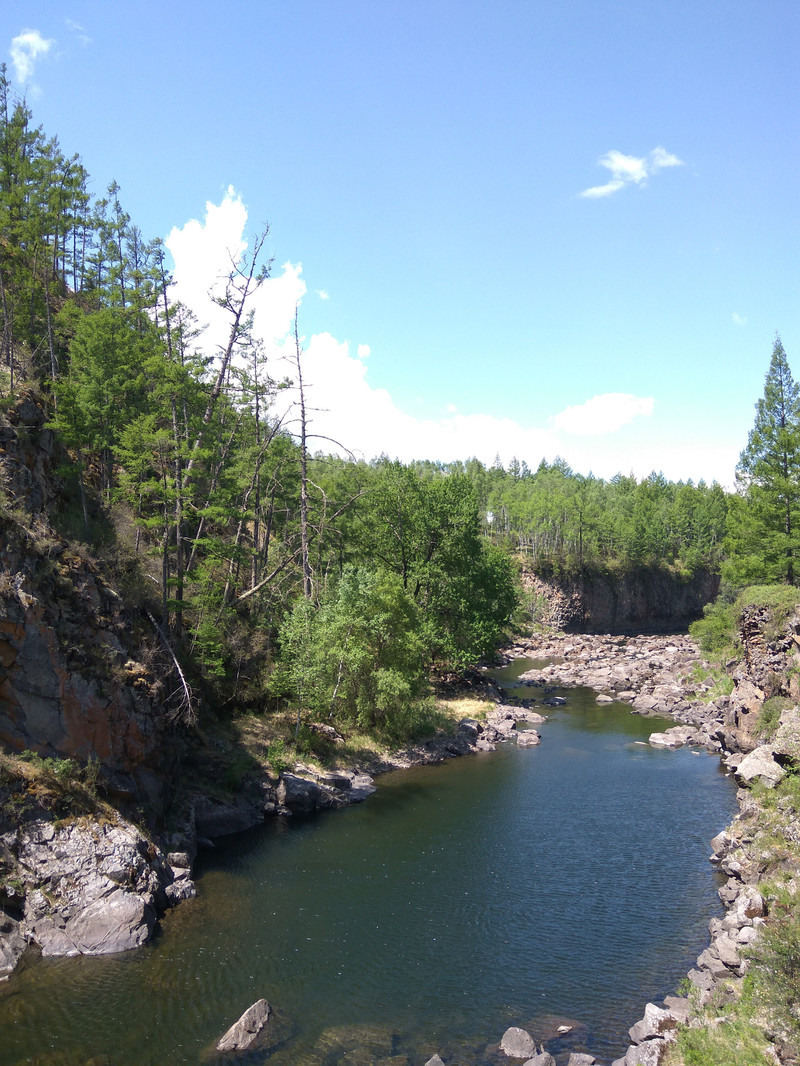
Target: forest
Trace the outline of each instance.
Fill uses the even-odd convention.
[[[202,345],[202,324],[172,299],[167,255],[161,241],[146,238],[124,210],[116,182],[95,199],[84,164],[36,125],[26,101],[15,98],[2,69],[0,80],[0,402],[7,411],[21,391],[34,389],[58,438],[66,503],[55,520],[63,534],[87,545],[114,569],[122,592],[152,618],[193,687],[217,707],[295,706],[336,721],[401,737],[423,722],[430,678],[457,672],[491,654],[512,626],[529,623],[520,609],[519,574],[523,568],[557,575],[658,565],[687,576],[700,568],[721,571],[731,588],[751,580],[795,580],[793,558],[800,473],[800,403],[779,339],[733,495],[715,483],[669,482],[657,472],[642,480],[622,474],[608,481],[574,472],[564,461],[486,465],[478,461],[401,463],[385,455],[368,462],[314,450],[297,319],[295,357],[289,378],[268,363],[253,330],[252,297],[269,276],[265,230],[251,239],[248,252],[232,265],[219,303],[228,317],[227,343],[211,357]],[[293,397],[292,429],[276,414],[278,393]],[[0,519],[9,511],[0,486]],[[182,713],[196,714],[188,696]]]

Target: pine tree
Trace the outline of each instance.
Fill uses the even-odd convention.
[[[795,583],[795,559],[797,552],[797,531],[800,526],[800,389],[792,376],[781,340],[776,336],[762,398],[756,403],[756,419],[736,470],[737,482],[746,501],[747,523],[733,523],[731,546],[734,555],[752,555],[754,545],[744,543],[756,537],[758,542],[757,552],[764,561],[764,577]]]

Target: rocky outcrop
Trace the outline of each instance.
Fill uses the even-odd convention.
[[[581,575],[560,577],[523,572],[523,583],[529,596],[539,604],[536,614],[537,621],[556,630],[587,633],[675,632],[686,628],[690,622],[702,616],[703,607],[717,596],[720,577],[705,570],[699,570],[688,576],[664,567],[643,567],[623,574],[585,569]]]
[[[174,880],[173,872],[158,848],[129,823],[118,817],[113,820],[76,819],[58,826],[51,821],[37,820],[2,835],[4,854],[13,856],[17,906],[21,918],[0,930],[0,960],[5,959],[4,969],[9,973],[20,954],[20,939],[37,945],[45,956],[108,954],[140,946],[151,936],[156,919],[168,904],[167,889]]]

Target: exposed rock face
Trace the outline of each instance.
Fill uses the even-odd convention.
[[[131,628],[120,598],[100,574],[95,563],[68,545],[51,526],[47,512],[56,507],[60,483],[52,471],[55,463],[53,433],[43,428],[44,412],[32,396],[25,396],[0,426],[0,486],[22,521],[0,514],[0,742],[17,751],[32,749],[47,757],[73,757],[84,763],[90,756],[101,761],[106,786],[121,797],[157,803],[164,786],[160,778],[158,753],[163,750],[164,711],[159,701],[160,686],[124,645]]]
[[[120,819],[115,824],[78,820],[57,829],[52,822],[36,821],[3,838],[3,843],[16,855],[16,871],[27,887],[24,901],[22,926],[26,936],[40,947],[44,955],[108,954],[140,946],[150,937],[157,915],[166,905],[165,887],[173,877],[159,850],[128,823]]]
[[[702,616],[702,608],[716,597],[719,586],[719,578],[707,571],[698,571],[688,580],[663,568],[649,567],[621,576],[587,572],[581,577],[563,580],[547,579],[529,572],[522,575],[525,586],[546,605],[541,621],[554,628],[574,632],[669,632],[684,628],[692,621]]]
[[[5,980],[15,968],[25,949],[27,944],[20,927],[20,923],[0,911],[0,981]]]

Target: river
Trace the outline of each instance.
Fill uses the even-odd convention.
[[[128,1066],[216,1062],[212,1043],[249,1004],[264,995],[279,1012],[270,1066],[422,1066],[436,1050],[447,1063],[476,1066],[498,1061],[492,1048],[510,1024],[527,1028],[554,1053],[587,1049],[606,1062],[625,1052],[628,1026],[641,1016],[645,1002],[672,993],[707,942],[707,919],[720,911],[708,843],[735,812],[735,787],[712,757],[689,750],[656,750],[642,742],[669,722],[640,718],[621,705],[598,706],[590,689],[568,689],[566,706],[551,708],[539,747],[502,746],[497,751],[381,776],[377,793],[362,805],[320,815],[277,820],[221,843],[198,861],[198,898],[167,913],[156,941],[141,950],[110,957],[31,961],[0,988],[0,1064]],[[501,680],[509,684],[525,664],[515,664]],[[553,1041],[558,1024],[573,1028]]]

